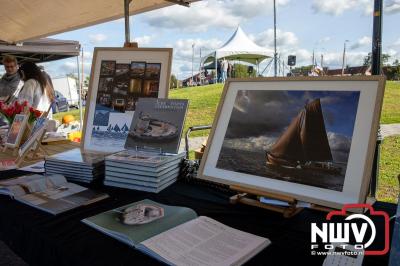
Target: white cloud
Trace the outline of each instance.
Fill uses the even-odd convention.
[[[331,15],[335,15],[335,16],[343,14],[345,11],[357,9],[362,11],[364,15],[371,15],[373,11],[373,2],[375,1],[369,0],[323,0],[325,1],[318,0],[314,0],[312,4],[312,8],[315,12],[320,13],[325,13]],[[385,13],[390,14],[394,14],[400,12],[400,0],[387,0],[383,1],[384,5],[383,9]]]
[[[363,36],[363,37],[357,40],[356,43],[352,44],[350,47],[350,49],[354,50],[355,49],[369,45],[371,45],[372,41],[371,37],[365,36]]]
[[[324,13],[335,16],[343,14],[344,12],[348,10],[361,9],[364,14],[370,14],[373,10],[373,1],[365,0],[323,0],[325,1],[318,0],[314,0],[312,4],[312,9],[317,13]]]
[[[223,42],[220,40],[215,38],[209,39],[204,39],[198,38],[194,39],[190,38],[188,39],[178,39],[175,43],[171,45],[174,49],[174,57],[172,71],[173,73],[177,74],[180,79],[187,78],[185,77],[191,76],[192,60],[192,55],[193,51],[192,49],[192,45],[195,44],[194,49],[194,72],[197,73],[199,68],[200,60],[200,48],[202,58],[212,51],[222,46]]]
[[[259,45],[268,48],[272,49],[274,45],[274,33],[273,29],[267,29],[267,30],[259,33],[255,35],[250,35],[250,38]],[[279,29],[277,29],[277,45],[280,49],[285,46],[292,47],[298,44],[298,39],[294,33],[292,32],[286,32]]]
[[[160,9],[149,13],[142,19],[147,23],[152,26],[160,28],[177,29],[192,32],[199,32],[208,30],[211,27],[234,28],[238,26],[242,22],[260,15],[265,16],[266,12],[271,12],[273,0],[207,0],[209,1],[204,1],[193,3],[190,8],[176,6]],[[279,7],[287,4],[290,0],[277,0],[277,6]]]
[[[326,43],[332,40],[333,39],[329,36],[325,36],[327,37],[324,37],[319,40],[318,41],[317,43],[319,44]]]
[[[173,45],[174,49],[174,59],[182,60],[184,59],[191,60],[192,56],[192,46],[194,43],[194,54],[197,60],[201,48],[202,52],[202,56],[204,56],[208,53],[222,46],[223,42],[220,40],[215,38],[209,39],[203,39],[199,38],[193,39],[181,39],[177,40],[175,44]]]
[[[134,42],[137,42],[140,48],[141,45],[142,46],[150,44],[154,39],[156,37],[153,35],[143,35],[145,36],[136,37],[134,38]]]
[[[385,1],[385,4],[384,11],[389,14],[394,14],[400,12],[400,0],[393,0],[389,1]]]
[[[90,33],[89,38],[90,44],[91,42],[94,46],[95,45],[99,44],[104,41],[108,38],[107,35],[106,35],[102,33],[97,33],[99,34],[91,34]]]

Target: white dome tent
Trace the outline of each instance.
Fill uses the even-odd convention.
[[[244,32],[239,25],[234,33],[226,43],[215,51],[202,58],[202,66],[214,62],[214,68],[217,69],[217,60],[223,58],[227,60],[237,60],[245,62],[256,65],[258,70],[259,63],[266,59],[271,57],[270,52],[267,51],[267,49],[257,45],[244,33]]]

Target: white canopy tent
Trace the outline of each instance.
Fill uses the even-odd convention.
[[[117,19],[124,17],[124,0],[92,0],[88,1],[76,0],[2,0],[0,11],[0,40],[10,43],[14,43],[26,40],[34,39],[93,25]],[[195,0],[179,0],[175,1],[169,0],[134,0],[129,6],[129,15],[142,13],[175,4],[187,4]]]
[[[202,65],[205,65],[209,63],[214,63],[215,70],[217,67],[217,60],[223,58],[227,60],[237,60],[245,62],[252,64],[257,65],[264,60],[271,57],[270,53],[267,49],[260,46],[254,43],[243,31],[239,25],[234,33],[226,43],[215,51],[202,58]]]

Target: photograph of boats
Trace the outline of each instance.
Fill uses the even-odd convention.
[[[308,91],[256,90],[239,90],[236,96],[233,109],[216,166],[221,169],[244,173],[337,191],[342,191],[345,179],[346,171],[353,135],[360,91],[324,91],[312,90]]]
[[[116,61],[104,60],[101,62],[100,75],[101,76],[111,76],[115,74],[116,66]]]
[[[130,66],[131,72],[131,77],[134,78],[143,78],[144,76],[146,66],[146,62],[138,62],[132,61]]]

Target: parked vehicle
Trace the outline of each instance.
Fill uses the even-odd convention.
[[[68,112],[69,110],[69,105],[68,100],[64,97],[57,91],[55,91],[55,96],[56,96],[54,105],[52,107],[52,111],[53,113],[64,112]]]
[[[52,82],[56,94],[56,98],[58,94],[60,99],[64,98],[67,100],[68,104],[69,107],[73,107],[78,108],[79,106],[79,97],[77,80],[72,77],[68,76],[66,77],[52,78]]]

